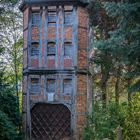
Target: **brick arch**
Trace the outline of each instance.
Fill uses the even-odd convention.
[[[31,125],[32,129],[31,130],[32,134],[32,138],[33,138],[37,140],[60,140],[65,139],[70,140],[71,134],[71,113],[70,111],[65,105],[61,104],[52,104],[38,103],[40,104],[36,104],[31,110]]]

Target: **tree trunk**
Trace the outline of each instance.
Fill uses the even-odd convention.
[[[103,107],[105,108],[107,104],[107,98],[106,85],[107,87],[106,82],[105,82],[101,84],[103,85],[101,87],[102,91],[102,99]]]
[[[128,78],[127,81],[128,94],[128,103],[130,103],[131,99],[131,92],[129,90],[131,82],[130,78]]]
[[[106,66],[101,66],[101,74],[102,72],[101,85],[102,95],[102,99],[103,107],[106,108],[107,102],[108,101],[107,94],[107,84],[109,76],[109,70],[104,67]]]
[[[121,67],[119,65],[119,69],[118,67],[116,77],[115,90],[115,100],[117,105],[119,105],[119,98],[120,94],[119,96],[120,89],[119,84],[120,86],[120,73]]]

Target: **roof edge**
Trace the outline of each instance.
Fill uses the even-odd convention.
[[[88,4],[88,2],[84,2],[80,0],[38,0],[40,1],[34,0],[23,0],[19,7],[20,10],[23,11],[24,11],[24,8],[28,6],[52,6],[56,5],[54,6],[59,5],[65,5],[65,4],[69,5],[73,4],[74,5],[78,5],[84,7],[86,7]]]

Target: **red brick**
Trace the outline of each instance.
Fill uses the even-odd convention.
[[[72,65],[72,59],[64,59],[64,66],[65,68],[73,66]]]
[[[47,63],[48,68],[54,68],[55,66],[55,59],[49,59],[48,58]]]
[[[48,27],[48,38],[47,36],[48,40],[55,39],[56,39],[56,27]]]
[[[31,59],[31,66],[34,67],[38,67],[39,65],[39,59],[37,58],[33,58],[35,59]]]
[[[64,30],[64,38],[68,40],[72,39],[72,31],[73,31],[72,27],[65,27]]]

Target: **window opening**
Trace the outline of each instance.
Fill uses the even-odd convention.
[[[67,57],[72,57],[72,52],[73,54],[72,49],[72,42],[65,42],[64,45],[64,56]]]
[[[31,83],[30,88],[31,88],[30,92],[31,94],[38,93],[40,91],[39,78],[31,78]]]
[[[48,79],[47,82],[47,86],[46,84],[47,90],[47,92],[50,93],[54,93],[55,91],[55,79]]]
[[[32,15],[32,24],[35,25],[39,25],[40,17],[40,13],[38,12],[33,12]]]
[[[56,12],[54,11],[49,11],[48,14],[48,23],[51,24],[56,24]]]
[[[63,84],[63,90],[64,94],[68,94],[68,95],[72,93],[72,79],[64,79]]]
[[[38,56],[39,54],[39,43],[38,42],[34,42],[32,43],[31,44],[31,56]]]
[[[56,46],[55,42],[48,42],[47,49],[47,55],[50,56],[55,56],[56,52]]]
[[[72,16],[72,11],[65,11],[64,14],[64,24],[69,25],[73,24],[72,23],[72,19],[73,21]]]

